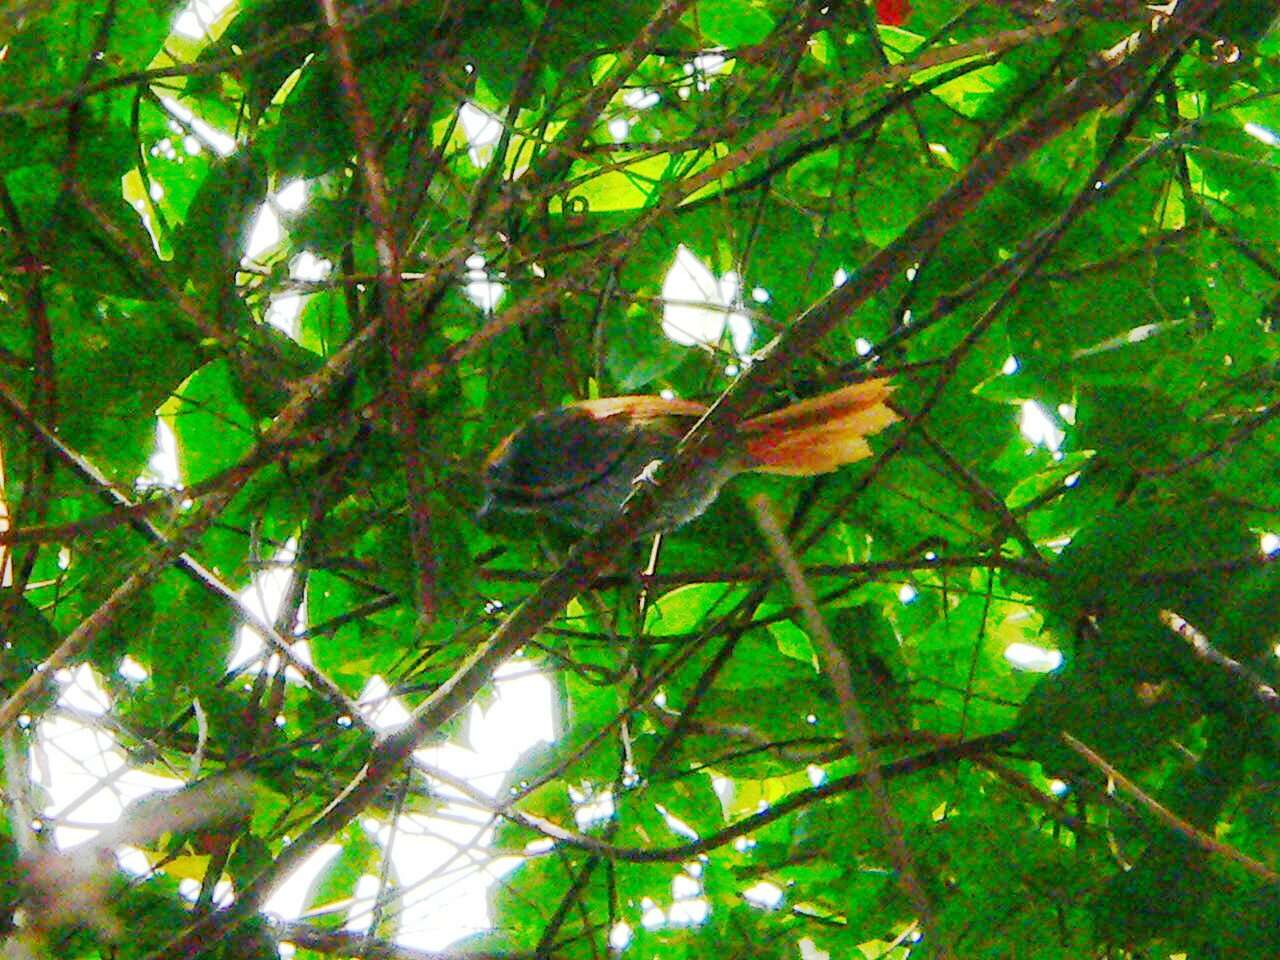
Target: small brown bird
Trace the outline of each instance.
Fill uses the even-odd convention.
[[[497,446],[484,463],[483,480],[488,496],[480,512],[481,519],[503,512],[538,514],[583,531],[596,529],[616,514],[638,481],[669,455],[707,407],[697,402],[649,396],[620,396],[576,403],[536,415]],[[885,378],[855,384],[740,423],[721,456],[705,465],[678,495],[665,497],[660,514],[649,524],[647,533],[670,529],[696,518],[713,502],[723,485],[736,474],[748,471],[797,476],[818,475],[872,455],[865,438],[901,419],[886,403],[892,388]]]

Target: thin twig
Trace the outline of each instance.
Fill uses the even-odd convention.
[[[26,307],[32,338],[33,406],[47,423],[56,426],[58,419],[58,400],[53,337],[44,290],[44,271],[29,237],[20,212],[6,184],[0,178],[0,205],[18,251],[20,262],[26,266]],[[15,506],[15,516],[41,523],[47,514],[53,482],[54,460],[47,450],[43,456],[34,459],[27,467],[27,480],[22,486],[28,491],[21,504]],[[25,590],[38,555],[38,547],[27,551],[20,561],[12,567],[13,595],[20,596]],[[6,564],[10,553],[6,550]]]
[[[1275,688],[1246,666],[1216,649],[1207,636],[1178,614],[1168,609],[1162,609],[1159,613],[1159,618],[1164,625],[1187,642],[1200,658],[1225,670],[1235,678],[1248,686],[1253,696],[1272,712],[1280,715],[1280,695]]]
[[[1208,448],[1169,464],[1135,467],[1134,473],[1140,476],[1171,476],[1198,465],[1219,453],[1225,453],[1257,431],[1280,416],[1280,403],[1272,403],[1250,417],[1238,428],[1219,442],[1211,445]]]
[[[922,425],[918,429],[921,439],[943,462],[975,500],[980,507],[994,514],[1002,530],[1014,537],[1023,548],[1032,564],[1043,571],[1048,567],[1034,541],[1010,511],[1004,499],[989,488],[967,467],[962,463]]]
[[[463,778],[455,777],[445,771],[415,761],[415,765],[426,775],[447,785],[482,807],[551,839],[615,861],[633,863],[674,863],[685,862],[732,843],[817,802],[866,788],[868,771],[862,770],[826,781],[816,786],[795,791],[767,807],[720,830],[676,846],[621,847],[562,826],[546,818],[520,811],[511,804],[500,803]],[[1017,733],[1009,731],[936,747],[922,753],[884,763],[876,771],[883,781],[992,753],[1015,742]]]
[[[1003,569],[1046,580],[1049,573],[1039,565],[1024,558],[999,555],[957,556],[921,557],[847,564],[815,564],[802,568],[807,578],[826,578],[873,577],[878,575],[953,569]],[[674,571],[605,575],[593,582],[598,587],[614,586],[637,581],[650,588],[676,586],[694,583],[734,583],[767,580],[776,575],[769,569],[755,565],[718,570],[690,571]],[[542,583],[553,571],[534,569],[481,569],[476,572],[480,579],[493,582]]]
[[[942,941],[934,907],[919,877],[905,839],[903,827],[883,782],[877,750],[872,743],[864,713],[853,685],[852,672],[848,659],[833,638],[779,520],[771,500],[762,494],[752,498],[750,505],[766,542],[785,578],[802,615],[808,633],[823,662],[823,667],[836,693],[847,738],[864,772],[873,809],[898,873],[897,880],[915,911],[926,936],[925,948],[945,958],[953,955],[950,948]]]
[[[1065,743],[1088,763],[1103,773],[1113,782],[1147,809],[1163,823],[1206,852],[1216,854],[1239,864],[1250,873],[1269,883],[1280,883],[1280,875],[1264,864],[1207,834],[1191,823],[1180,817],[1161,804],[1097,753],[1066,731],[1062,731],[1061,735]]]
[[[694,0],[666,0],[630,43],[616,53],[608,73],[591,86],[590,92],[577,114],[568,120],[562,133],[534,163],[523,185],[528,186],[558,180],[572,161],[576,147],[588,138],[604,109],[641,62],[650,52],[660,38]]]
[[[376,149],[374,124],[364,102],[343,19],[336,0],[319,0],[328,32],[329,45],[339,70],[343,95],[347,103],[365,185],[369,215],[373,223],[379,266],[379,281],[387,327],[391,370],[391,404],[402,455],[412,527],[411,547],[417,573],[416,597],[419,614],[427,624],[434,620],[438,607],[435,552],[432,534],[432,519],[418,411],[411,392],[411,367],[415,339],[399,279],[401,271],[401,248],[394,231],[394,219],[381,162]]]

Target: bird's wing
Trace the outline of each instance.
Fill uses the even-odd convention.
[[[595,419],[606,419],[622,416],[638,426],[670,420],[678,421],[699,418],[706,413],[707,407],[703,404],[688,400],[668,399],[659,396],[641,395],[629,395],[582,401],[571,405],[573,409],[583,410]],[[688,425],[681,425],[680,434],[686,431]]]

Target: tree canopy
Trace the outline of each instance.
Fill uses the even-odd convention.
[[[407,937],[414,902],[444,896],[464,864],[489,869],[488,923],[430,957],[1259,957],[1280,955],[1279,647],[1280,458],[1280,46],[1271,2],[719,0],[232,0],[6,0],[0,4],[0,695],[6,807],[0,834],[0,919],[11,956],[121,957],[428,956]],[[534,517],[478,521],[486,455],[531,414],[582,399],[653,393],[715,405],[613,520],[584,537]],[[890,377],[901,421],[872,439],[873,458],[817,478],[740,476],[698,520],[658,538],[637,535],[747,417],[869,377]],[[53,843],[78,818],[45,795],[56,722],[94,728],[138,768],[186,785],[142,801],[78,855]],[[551,711],[501,783],[448,772],[427,748],[467,741],[513,671],[546,678]],[[424,880],[392,866],[397,832],[463,811],[477,834]],[[301,864],[328,849],[298,918],[271,918],[262,907]],[[94,710],[67,699],[72,677],[91,677],[104,699]]]

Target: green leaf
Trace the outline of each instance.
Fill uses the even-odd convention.
[[[726,611],[744,591],[715,584],[690,584],[667,592],[650,607],[646,623],[646,632],[654,636],[674,636],[686,633],[696,628],[715,610]]]
[[[184,482],[191,483],[210,476],[243,456],[254,445],[255,423],[238,398],[234,379],[227,361],[219,360],[205,365],[188,379],[176,392],[174,398],[162,411],[171,423],[178,443],[178,459]]]
[[[730,48],[763,42],[774,29],[775,21],[768,11],[768,4],[757,0],[739,3],[731,3],[724,0],[713,0],[698,6],[696,14],[686,15],[686,22],[690,29],[702,35],[714,45]]]
[[[812,666],[815,672],[820,669],[817,656],[808,635],[790,619],[771,623],[768,628],[769,632],[774,638],[780,652],[787,656]],[[768,608],[763,606],[760,611],[763,615]]]
[[[187,212],[186,219],[174,238],[175,268],[206,294],[223,290],[244,253],[257,208],[265,198],[267,187],[266,172],[256,150],[240,150],[213,166]]]

